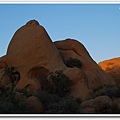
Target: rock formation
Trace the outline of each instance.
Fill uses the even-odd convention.
[[[111,75],[105,72],[106,68],[106,64],[101,68],[105,69],[103,71],[91,57],[85,47],[81,43],[76,40],[72,39],[68,39],[60,41],[52,42],[44,27],[40,25],[37,21],[33,20],[29,21],[27,24],[23,26],[19,29],[17,30],[9,44],[6,55],[0,58],[0,77],[3,77],[1,83],[6,86],[10,84],[10,76],[11,75],[12,80],[13,79],[17,79],[17,81],[15,87],[17,89],[27,88],[27,91],[33,94],[39,89],[41,89],[41,84],[39,80],[40,79],[48,79],[49,75],[53,72],[57,71],[61,71],[73,82],[73,86],[71,87],[70,92],[69,94],[75,98],[79,98],[83,101],[87,100],[91,98],[95,97],[94,91],[99,88],[101,87],[102,88],[106,85],[115,85],[116,83]],[[71,67],[67,66],[67,62],[70,58],[79,60],[78,61],[83,65],[80,67],[75,66]],[[10,73],[10,74],[4,77],[3,75],[6,68],[10,68],[12,67],[16,68]],[[31,104],[31,102],[33,98],[29,100]],[[37,104],[33,104],[34,107]],[[101,62],[99,65],[101,66]],[[114,63],[110,63],[110,65],[112,64]],[[39,111],[41,110],[37,110],[35,111]],[[37,99],[36,97],[35,100]]]
[[[101,67],[101,68],[112,76],[115,81],[115,82],[120,83],[120,58],[118,57],[119,58],[115,58],[108,60],[103,61],[97,64]]]
[[[40,87],[38,83],[37,84],[29,77],[28,76],[29,71],[30,71],[34,68],[39,70],[39,67],[44,67],[50,71],[63,70],[66,68],[57,49],[53,43],[52,42],[46,31],[37,21],[33,20],[31,21],[30,21],[25,25],[18,30],[14,35],[8,47],[6,55],[0,59],[0,60],[2,64],[0,65],[4,67],[4,66],[3,62],[7,64],[9,66],[7,67],[15,66],[17,71],[20,73],[20,79],[16,86],[18,88],[22,88],[29,84],[33,86],[33,87],[37,89]]]
[[[70,69],[68,72],[65,72],[66,75],[71,76],[69,77],[73,79],[73,81],[78,81],[76,82],[78,86],[79,81],[81,85],[82,83],[82,88],[85,84],[85,88],[83,89],[92,89],[92,90],[100,86],[104,86],[105,84],[114,85],[115,83],[111,76],[110,76],[102,70],[90,56],[86,49],[85,48],[81,43],[76,40],[70,39],[66,39],[68,40],[60,41],[55,42],[55,44],[60,52],[61,55],[64,62],[68,59],[72,57],[73,58],[78,58],[82,63],[83,64],[81,69],[76,70],[72,70],[72,69],[76,69],[72,67],[71,72],[70,73]],[[81,88],[80,85],[79,88]],[[75,72],[72,71],[77,71]],[[74,78],[72,77],[75,76]],[[75,89],[74,87],[74,89],[73,92]],[[75,93],[77,93],[76,91]],[[72,75],[73,74],[75,75]]]
[[[23,88],[29,84],[33,87],[32,91],[34,91],[40,88],[40,84],[35,79],[37,78],[37,74],[39,74],[44,70],[40,68],[43,67],[49,71],[50,72],[47,73],[59,70],[65,71],[63,72],[74,81],[78,81],[76,83],[78,87],[79,88],[74,88],[73,92],[76,89],[78,93],[77,93],[79,97],[79,89],[81,88],[78,84],[84,88],[84,91],[88,91],[91,92],[90,88],[91,89],[93,89],[98,86],[106,84],[115,84],[115,83],[111,77],[107,74],[93,61],[88,52],[82,44],[76,40],[70,39],[65,40],[61,41],[57,41],[53,43],[46,31],[37,21],[33,20],[31,20],[25,25],[19,29],[17,31],[14,35],[8,47],[7,52],[5,56],[1,57],[0,62],[2,63],[0,64],[1,68],[5,68],[5,64],[9,67],[14,66],[16,67],[15,71],[18,71],[20,74],[20,79],[16,86],[16,88]],[[83,66],[81,69],[70,68],[66,68],[65,61],[70,58],[77,58],[82,62]],[[30,72],[31,74],[35,73],[36,77],[32,78],[33,74],[31,77]],[[73,73],[74,69],[76,72]],[[79,75],[82,74],[82,77]],[[72,93],[76,93],[76,90],[75,92]]]

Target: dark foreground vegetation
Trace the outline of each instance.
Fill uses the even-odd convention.
[[[41,101],[43,105],[43,109],[41,112],[41,113],[46,114],[65,114],[63,113],[70,114],[82,113],[82,111],[80,107],[80,105],[83,101],[79,98],[75,98],[69,94],[72,87],[75,84],[61,71],[57,71],[53,73],[50,73],[49,78],[48,80],[47,76],[44,76],[39,79],[39,81],[41,84],[41,89],[38,90],[33,94],[28,93],[26,89],[27,87],[24,88],[19,90],[17,89],[15,89],[15,81],[13,77],[11,76],[14,74],[13,71],[15,69],[14,67],[8,68],[10,67],[6,67],[5,70],[5,72],[0,80],[1,82],[5,76],[9,76],[9,77],[11,81],[11,85],[7,86],[3,86],[0,81],[0,113],[4,114],[5,113],[9,114],[14,113],[14,114],[17,113],[17,114],[22,113],[22,114],[27,113],[32,113],[32,106],[26,103],[25,100],[26,99],[31,96],[36,96]],[[120,98],[120,87],[119,85],[109,86],[105,85],[97,88],[94,90],[95,95],[93,99],[97,97],[98,96],[100,96],[104,95],[110,97],[112,100]],[[120,113],[120,107],[118,103],[111,102],[113,103],[109,104],[109,103],[98,104],[94,107],[95,111],[95,113],[106,113],[110,114],[113,113]],[[77,60],[79,59],[73,59],[71,58],[65,62],[68,67],[77,67],[81,69],[82,65],[81,61]],[[17,95],[21,93],[22,97],[18,99]]]

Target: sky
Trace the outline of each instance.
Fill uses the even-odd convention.
[[[26,24],[29,20],[33,20],[33,19],[37,20],[40,24],[40,25],[44,26],[49,35],[52,40],[52,41],[63,40],[70,38],[75,39],[82,43],[86,48],[90,54],[94,61],[99,62],[104,60],[113,58],[118,57],[120,57],[120,4],[114,4],[116,3],[108,4],[80,4],[82,3],[76,4],[68,4],[70,3],[64,4],[41,4],[43,3],[35,4],[4,4],[0,3],[0,57],[1,57],[6,54],[7,48],[10,41],[16,30],[17,30],[22,26]]]

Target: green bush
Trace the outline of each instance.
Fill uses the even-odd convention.
[[[66,60],[65,65],[66,63],[66,66],[71,68],[76,67],[80,68],[81,70],[82,64],[82,63],[79,59],[75,58],[68,58],[70,59]]]

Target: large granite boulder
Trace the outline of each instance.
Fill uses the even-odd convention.
[[[31,76],[27,74],[32,70],[34,71],[33,68],[35,68],[37,72],[38,70],[39,72],[39,67],[43,67],[49,70],[50,71],[63,70],[66,68],[60,55],[59,52],[56,47],[52,42],[46,31],[37,21],[33,20],[31,20],[25,25],[19,29],[17,31],[14,35],[8,47],[6,55],[0,59],[1,62],[4,62],[8,65],[8,67],[14,66],[16,67],[15,71],[18,71],[20,74],[20,79],[16,86],[18,88],[24,88],[26,85],[31,84],[35,86],[34,89],[38,89],[40,87],[38,83],[37,85],[33,79],[27,76]],[[3,63],[0,66],[4,67]]]
[[[37,90],[41,88],[41,85],[38,79],[42,76],[48,76],[50,72],[54,72],[60,70],[72,80],[74,84],[72,88],[71,89],[70,94],[75,97],[80,98],[83,100],[87,100],[93,96],[93,90],[100,86],[103,86],[107,84],[110,85],[114,85],[115,83],[112,77],[101,69],[91,57],[88,52],[82,44],[76,40],[70,39],[65,40],[61,41],[52,42],[44,27],[40,25],[37,21],[33,20],[29,21],[27,24],[23,26],[19,29],[17,30],[9,44],[6,55],[0,58],[0,69],[1,73],[3,73],[3,69],[14,66],[15,68],[12,72],[12,76],[14,75],[15,76],[19,75],[19,77],[17,77],[16,88],[24,88],[27,86],[29,92],[33,93]],[[76,58],[80,60],[82,64],[81,68],[75,67],[70,68],[70,67],[66,65],[66,61],[70,58]],[[9,84],[9,80],[3,84]]]

